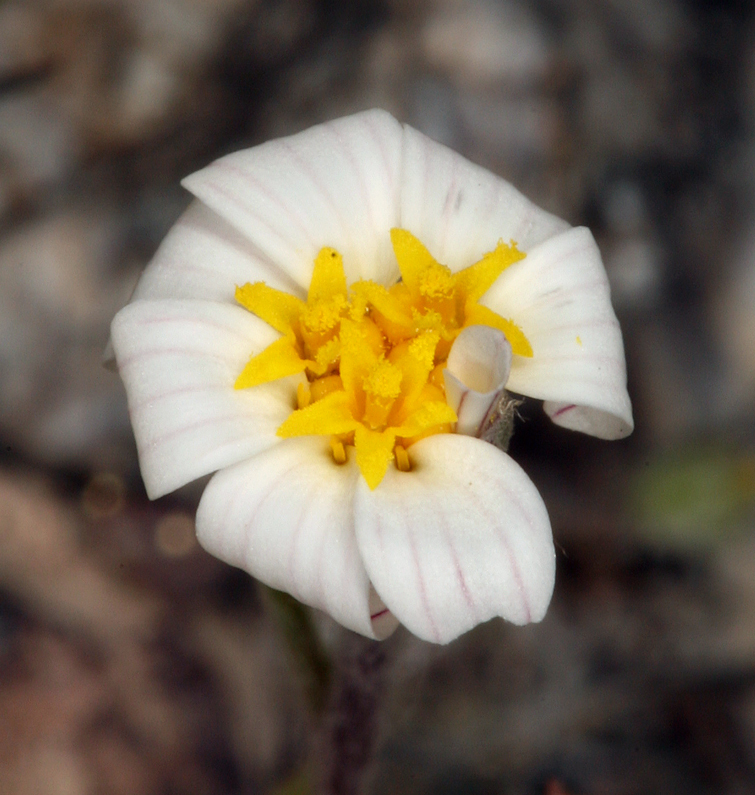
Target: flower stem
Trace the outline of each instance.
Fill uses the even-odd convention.
[[[320,721],[320,728],[313,743],[310,772],[319,785],[311,790],[327,795],[357,795],[373,754],[378,731],[379,704],[383,691],[387,655],[385,645],[346,630],[342,631],[336,660],[331,662],[320,641],[308,609],[288,594],[264,586],[269,603],[299,669],[304,677],[311,706]],[[306,771],[301,775],[293,777],[280,789],[281,793],[309,793]]]
[[[323,764],[322,791],[328,795],[356,795],[373,754],[378,731],[379,705],[383,690],[387,655],[384,647],[380,642],[367,639],[352,633],[344,635],[341,653],[334,674],[330,699],[324,721],[322,737]]]
[[[268,587],[262,586],[267,594],[280,628],[301,673],[305,680],[306,691],[315,714],[321,715],[326,703],[331,677],[331,665],[326,652],[323,648],[315,629],[309,609],[288,594]]]

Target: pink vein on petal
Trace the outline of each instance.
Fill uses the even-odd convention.
[[[451,555],[452,561],[454,565],[458,583],[463,596],[469,608],[476,623],[479,622],[478,613],[470,592],[468,588],[458,555],[451,536],[449,532],[447,523],[443,520],[442,524],[443,528],[443,535],[448,545]]]
[[[554,418],[558,417],[567,412],[575,408],[576,408],[576,404],[570,404],[560,409],[550,416]]]
[[[168,324],[173,324],[178,325],[182,324],[197,325],[215,329],[230,334],[246,341],[248,340],[246,334],[227,324],[219,323],[205,318],[193,317],[162,317],[148,318],[140,321],[139,325],[144,326]]]
[[[328,123],[324,126],[336,139],[342,147],[344,154],[353,170],[357,180],[367,212],[369,225],[371,230],[375,229],[373,210],[370,199],[369,191],[364,180],[364,176],[356,160],[352,151],[344,139],[342,135],[332,124]]]
[[[487,194],[484,215],[481,214],[476,217],[476,225],[477,233],[474,239],[474,248],[479,251],[479,240],[484,231],[489,228],[488,222],[494,210],[500,202],[500,192],[495,190],[490,190]]]
[[[217,164],[226,170],[235,174],[243,181],[252,183],[266,198],[275,204],[295,222],[306,236],[309,242],[313,243],[311,235],[300,215],[293,210],[292,207],[284,202],[263,183],[247,170],[243,169],[236,165],[221,160]],[[257,218],[265,224],[271,231],[275,231],[268,222],[263,219],[256,213],[251,213]]]
[[[531,206],[522,217],[521,225],[519,228],[519,238],[523,240],[530,234],[535,222],[535,215],[534,210]]]
[[[524,582],[516,558],[503,528],[497,523],[497,519],[485,509],[484,505],[480,504],[480,510],[487,516],[499,539],[508,557],[514,579],[522,600],[526,622],[531,622],[531,611]],[[508,497],[520,514],[525,520],[531,531],[535,531],[528,513],[522,509],[522,505],[509,488],[503,483],[499,481],[499,487]]]
[[[216,417],[205,418],[160,435],[148,441],[147,446],[153,448],[160,446],[176,436],[210,425],[215,424],[219,425],[234,421],[251,419],[251,416],[246,416],[235,413],[233,414],[227,414]],[[233,442],[238,442],[238,439],[234,439]]]
[[[221,520],[216,524],[220,528],[224,528],[228,529],[229,518],[232,509],[237,502],[239,495],[248,488],[248,481],[244,478],[239,478],[240,483],[237,488],[230,489],[232,495],[227,501],[226,507]],[[226,535],[233,535],[230,532]],[[244,530],[248,530],[246,526]]]
[[[135,413],[141,411],[144,406],[167,399],[193,394],[200,394],[204,392],[210,393],[215,392],[227,392],[229,388],[224,385],[202,386],[190,386],[178,388],[147,397],[130,405],[130,410]]]
[[[296,548],[301,531],[304,524],[304,519],[310,504],[311,497],[313,490],[308,491],[307,498],[303,499],[298,519],[293,529],[290,541],[290,547],[287,567],[289,574],[291,585],[291,593],[301,601],[301,589],[297,582],[298,579],[296,570],[295,559]]]
[[[120,370],[130,367],[144,360],[164,355],[173,356],[187,356],[199,358],[210,359],[225,363],[229,363],[228,357],[220,354],[183,348],[163,348],[160,349],[141,351],[118,360],[118,366]]]
[[[328,533],[321,533],[319,546],[317,554],[316,573],[316,579],[317,581],[316,590],[319,594],[323,604],[328,604],[327,591],[323,579],[323,571],[324,567],[323,562],[325,555],[325,550]],[[345,585],[347,570],[345,566],[341,578],[342,591],[345,590]],[[330,525],[335,527],[335,522]]]
[[[456,410],[457,418],[460,416],[463,405],[470,391],[471,390],[465,390],[462,395],[460,399],[459,404]]]
[[[326,200],[338,220],[342,230],[353,246],[353,236],[351,225],[344,217],[340,209],[330,193],[310,165],[292,145],[287,140],[282,140],[281,143],[298,163],[303,173],[306,174],[310,181]]]
[[[604,354],[599,355],[595,354],[586,355],[582,352],[573,354],[563,354],[549,355],[537,354],[536,363],[539,365],[545,362],[575,361],[602,362],[610,364],[621,364],[623,360],[615,356]],[[528,366],[532,366],[528,361]]]
[[[244,238],[243,245],[231,243],[232,247],[246,258],[253,257],[255,264],[260,266],[272,275],[284,281],[292,294],[301,296],[302,288],[290,275],[269,259],[267,255],[262,251],[250,240]],[[180,266],[181,270],[188,270],[206,274],[215,277],[225,275],[212,268],[194,263],[186,263],[182,262]],[[206,229],[203,225],[194,221],[193,223],[187,224],[188,228],[204,233]],[[245,250],[244,246],[251,246],[254,250],[253,254]],[[235,234],[241,234],[236,228],[224,221],[232,228]]]
[[[451,209],[454,202],[457,183],[457,160],[455,156],[451,162],[451,183],[448,189],[442,213],[442,220],[441,225],[442,233],[442,237],[439,255],[445,259],[448,231],[450,225],[449,221],[451,213]]]
[[[208,181],[206,186],[234,204],[246,215],[250,215],[259,223],[263,226],[275,237],[286,245],[290,244],[283,231],[279,231],[275,228],[263,217],[256,213],[252,212],[242,200],[238,198],[234,192],[230,191],[213,181]]]
[[[431,612],[428,600],[425,581],[422,573],[414,537],[410,530],[407,527],[407,533],[409,540],[420,592],[420,596],[423,608],[429,622],[431,631],[437,643],[441,643],[441,637],[437,626]]]
[[[375,530],[378,537],[379,544],[381,553],[381,557],[385,557],[384,541],[381,523],[379,518],[375,517]]]
[[[256,518],[261,508],[277,489],[281,482],[289,475],[297,469],[305,465],[307,461],[297,461],[284,471],[277,476],[272,482],[268,484],[268,488],[258,501],[251,516],[244,526],[244,530],[247,536],[248,542],[253,534],[253,525],[255,524]],[[241,491],[246,484],[242,484]]]
[[[358,564],[364,572],[363,563],[357,549],[355,551],[356,541],[354,530],[353,511],[352,514],[352,519],[349,527],[344,528],[345,543],[346,549],[342,559],[343,564],[341,574],[341,583],[344,591],[347,582],[352,569],[350,558],[355,556],[358,560]],[[349,511],[344,509],[343,515],[348,517]],[[353,507],[353,498],[351,501]]]
[[[548,326],[548,335],[558,332],[568,332],[573,330],[607,328],[613,328],[620,329],[618,321],[611,319],[607,319],[588,322],[578,321],[557,326]]]
[[[573,250],[563,253],[556,259],[550,261],[538,271],[540,276],[542,276],[554,270],[563,270],[563,263],[578,256],[580,251],[586,247],[583,246],[575,246]],[[594,289],[597,287],[608,287],[608,281],[607,276],[599,275],[599,277],[589,282],[584,282],[571,285],[563,292],[580,292],[586,289]],[[526,259],[520,262],[526,263]],[[544,296],[548,295],[547,291]]]
[[[531,612],[529,602],[519,566],[517,561],[507,541],[505,545],[509,557],[513,575],[521,595],[525,611],[525,619],[528,624],[531,620]]]
[[[430,155],[430,148],[426,143],[424,149],[424,158],[423,181],[422,207],[428,207],[428,190],[430,182],[430,174],[432,169],[432,165]]]
[[[387,185],[389,189],[396,191],[397,186],[393,181],[391,172],[390,163],[385,147],[384,142],[382,138],[375,127],[374,121],[371,117],[364,121],[371,135],[377,146],[380,154],[387,180]],[[403,129],[402,131],[402,139],[403,137]]]

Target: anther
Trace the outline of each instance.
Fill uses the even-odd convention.
[[[308,383],[300,382],[297,387],[297,406],[299,410],[305,408],[311,403],[311,393]]]
[[[395,445],[394,452],[396,467],[399,471],[407,472],[411,470],[411,463],[406,449],[400,445]]]
[[[332,436],[330,442],[333,457],[336,463],[340,465],[345,463],[347,459],[346,452],[343,442],[336,436]]]

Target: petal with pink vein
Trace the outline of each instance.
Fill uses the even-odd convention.
[[[272,264],[258,251],[248,239],[208,207],[195,200],[171,229],[142,275],[131,300],[172,298],[177,299],[186,298],[219,301],[236,305],[234,294],[235,287],[250,282],[265,281],[269,286],[306,297],[306,290],[299,286],[284,268]]]
[[[242,233],[272,262],[286,269],[301,287],[309,285],[316,256],[323,246],[335,247],[342,255],[349,283],[363,277],[386,283],[394,282],[398,272],[387,231],[399,223],[398,203],[401,160],[402,128],[386,111],[374,110],[312,127],[304,132],[226,156],[186,178],[182,184]]]
[[[371,620],[370,584],[359,554],[354,533],[353,497],[359,472],[352,459],[343,465],[334,463],[327,437],[300,437],[286,440],[249,461],[238,464],[215,475],[207,486],[199,506],[196,523],[199,541],[210,553],[231,564],[242,568],[271,587],[287,591],[304,603],[327,612],[343,625],[369,637],[375,637]]]
[[[248,390],[233,390],[233,383],[249,358],[279,337],[278,333],[244,309],[213,302],[188,300],[162,300],[133,302],[120,311],[113,321],[111,331],[118,367],[126,388],[143,477],[150,498],[161,496],[199,477],[249,457],[279,442],[275,431],[295,406],[297,376]]]
[[[408,449],[413,470],[403,473],[391,467],[379,487],[372,492],[363,481],[358,484],[355,508],[357,540],[367,572],[378,594],[399,621],[420,638],[444,644],[483,621],[498,615],[518,624],[542,620],[550,600],[555,577],[555,557],[549,519],[540,495],[525,473],[509,456],[487,443],[472,437],[441,433],[421,440]]]
[[[506,243],[513,239],[521,251],[527,251],[535,245],[568,228],[568,224],[536,206],[506,181],[408,126],[404,126],[403,170],[401,200],[401,226],[419,238],[436,259],[456,271],[473,264],[502,240]]]

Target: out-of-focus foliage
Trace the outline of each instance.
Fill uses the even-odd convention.
[[[639,529],[650,544],[687,551],[724,541],[734,533],[748,531],[755,518],[755,453],[735,448],[714,448],[707,446],[689,446],[682,450],[656,455],[641,468],[634,480],[633,487],[634,507]]]

